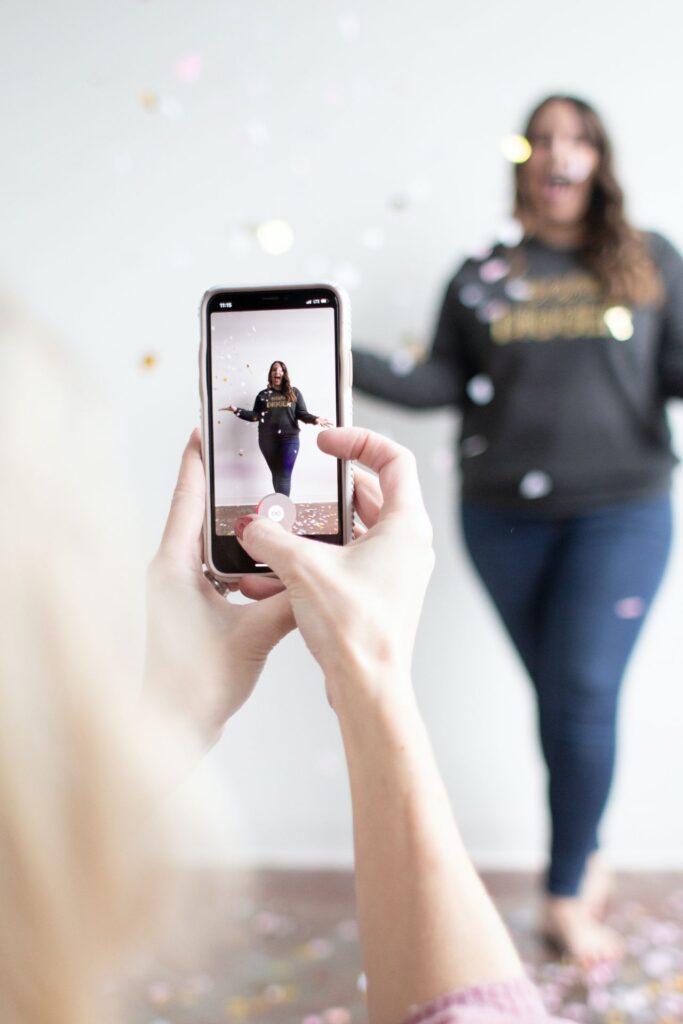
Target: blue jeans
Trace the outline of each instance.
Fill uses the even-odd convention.
[[[627,663],[662,578],[670,548],[672,525],[671,500],[668,494],[614,505],[574,517],[547,519],[468,500],[462,507],[463,532],[469,554],[525,665],[535,689],[541,743],[548,774],[548,790],[552,835],[547,889],[556,896],[573,896],[578,892],[588,855],[598,847],[598,827],[609,795],[615,759],[618,694]]]
[[[274,492],[289,496],[291,489],[291,478],[295,462],[299,452],[300,441],[298,435],[292,436],[285,436],[277,434],[264,434],[259,435],[259,447],[266,461],[271,472]]]

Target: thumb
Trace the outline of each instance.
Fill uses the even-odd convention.
[[[294,535],[271,521],[255,515],[237,534],[238,539],[245,551],[256,561],[267,564],[286,586],[293,578],[298,567],[307,556],[309,544],[305,539]]]

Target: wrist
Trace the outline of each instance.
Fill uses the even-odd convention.
[[[408,666],[388,662],[377,664],[362,664],[349,660],[344,665],[326,673],[326,688],[344,736],[377,736],[378,732],[387,735],[392,735],[399,739],[405,733],[414,730],[416,721],[421,721]]]

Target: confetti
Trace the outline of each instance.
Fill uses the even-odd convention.
[[[607,309],[603,316],[604,321],[615,340],[622,341],[627,341],[631,339],[634,333],[633,319],[631,310],[626,307],[620,306],[615,306]]]
[[[171,1000],[172,996],[172,990],[170,985],[166,982],[161,981],[150,984],[147,988],[147,999],[152,1005],[161,1006],[168,1004]]]
[[[518,134],[511,134],[504,137],[501,143],[501,149],[505,158],[512,163],[519,164],[525,163],[530,157],[532,153],[532,147],[527,138]]]
[[[201,55],[195,52],[191,52],[179,57],[175,64],[175,74],[178,81],[185,83],[190,83],[196,81],[201,74],[203,66],[203,59]]]
[[[270,255],[280,255],[289,251],[294,243],[294,234],[290,225],[285,220],[275,219],[260,223],[256,230],[256,237],[263,250]]]
[[[350,1024],[351,1020],[351,1013],[346,1007],[332,1007],[324,1011],[323,1018],[325,1024]]]
[[[505,283],[505,293],[507,297],[514,301],[525,301],[531,298],[533,291],[532,287],[526,280],[519,278],[512,278]]]
[[[486,303],[477,310],[477,318],[483,323],[493,323],[503,318],[507,313],[509,309],[507,303],[497,300],[493,300]]]
[[[477,374],[468,381],[466,388],[467,393],[473,403],[480,405],[487,405],[493,400],[495,392],[494,386],[491,378],[484,374]]]
[[[143,109],[147,112],[152,112],[156,111],[159,105],[159,95],[152,91],[145,91],[140,96],[140,103]]]
[[[469,284],[462,287],[459,293],[460,300],[466,307],[473,308],[483,301],[485,294],[484,290],[479,285],[473,284]]]
[[[482,435],[473,435],[463,439],[461,443],[461,453],[464,458],[472,458],[482,454],[488,449],[488,440]]]
[[[513,217],[507,217],[498,226],[496,234],[497,239],[504,245],[511,248],[518,246],[524,237],[524,228],[520,221]]]
[[[501,258],[494,258],[483,262],[479,269],[479,273],[482,280],[487,283],[495,283],[509,274],[510,266],[508,262]]]
[[[406,376],[410,374],[416,365],[416,359],[407,351],[402,349],[395,352],[390,356],[389,363],[392,372],[397,376]]]
[[[147,371],[154,370],[157,366],[158,361],[157,356],[153,353],[147,353],[141,357],[140,362],[141,368]]]
[[[534,500],[544,497],[552,491],[552,481],[548,474],[539,470],[533,470],[524,475],[519,485],[519,490],[523,497]]]
[[[640,597],[634,596],[620,599],[614,606],[615,615],[619,618],[628,620],[642,617],[646,610],[644,600]]]

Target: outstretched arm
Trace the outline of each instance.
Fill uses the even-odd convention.
[[[665,396],[683,398],[683,260],[677,250],[664,237],[655,235],[651,242],[653,253],[665,287],[665,298],[662,313],[662,322],[659,358],[659,373],[662,392]]]
[[[452,282],[446,291],[439,316],[431,350],[425,361],[416,363],[404,373],[389,360],[363,350],[353,349],[354,387],[372,396],[416,409],[423,409],[459,405],[462,397],[464,373],[460,349],[462,344],[461,308],[457,298],[456,284]]]
[[[308,411],[303,396],[299,390],[295,388],[294,390],[297,398],[296,407],[296,417],[303,422],[309,424],[322,426],[328,428],[334,425],[330,420],[313,414]]]
[[[346,754],[352,794],[358,906],[371,1024],[398,1024],[417,1006],[445,993],[475,985],[510,981],[521,989],[540,1020],[544,1015],[539,999],[525,980],[517,953],[463,846],[413,693],[410,670],[415,631],[432,566],[431,529],[422,500],[413,456],[404,448],[362,429],[336,429],[319,434],[318,447],[337,458],[357,460],[379,474],[379,485],[365,473],[356,473],[357,510],[368,531],[344,548],[316,544],[290,534],[262,518],[251,521],[242,534],[242,543],[251,556],[272,566],[286,587],[297,623],[309,647],[323,669],[328,696],[338,716]],[[252,597],[264,581],[246,585]]]

